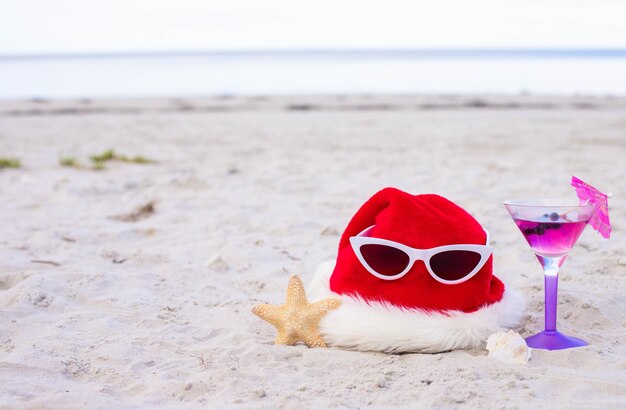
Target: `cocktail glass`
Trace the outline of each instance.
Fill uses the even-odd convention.
[[[545,303],[545,330],[533,336],[526,338],[526,342],[529,347],[538,349],[557,350],[589,345],[585,340],[565,335],[556,329],[557,306],[558,274],[561,266],[596,210],[591,204],[579,205],[566,200],[510,200],[503,203],[532,249],[544,269]]]

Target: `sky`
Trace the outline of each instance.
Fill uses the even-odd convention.
[[[480,48],[626,48],[626,1],[618,0],[313,0],[90,0],[0,0],[0,55],[27,54],[210,50],[272,49],[411,48],[452,48],[457,47]]]

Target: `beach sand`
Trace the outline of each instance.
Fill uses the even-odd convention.
[[[401,408],[626,408],[626,241],[624,237],[626,214],[626,98],[603,97],[429,97],[395,96],[225,98],[138,100],[25,101],[0,103],[0,156],[20,158],[22,168],[0,170],[0,407],[5,408],[138,408],[143,407],[264,408],[392,407]],[[307,284],[319,263],[334,258],[340,234],[358,207],[381,187],[394,186],[412,193],[438,193],[467,208],[490,232],[494,249],[494,272],[529,301],[520,332],[524,337],[543,329],[543,280],[540,267],[500,201],[517,197],[576,197],[568,182],[573,174],[614,195],[611,206],[614,236],[608,241],[588,227],[562,268],[558,324],[562,331],[589,340],[589,347],[560,351],[535,351],[528,365],[507,365],[488,357],[485,350],[393,355],[273,345],[274,328],[251,313],[251,306],[260,303],[282,304],[289,275],[297,272]],[[127,156],[144,155],[158,164],[108,163],[99,171],[61,167],[58,156],[72,156],[88,165],[88,156],[111,148]],[[114,218],[153,201],[154,209],[134,218]]]

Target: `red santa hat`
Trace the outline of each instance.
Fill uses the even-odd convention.
[[[490,333],[518,325],[525,303],[519,294],[508,289],[492,272],[492,258],[487,247],[488,234],[474,218],[459,206],[438,195],[412,195],[394,188],[387,188],[378,192],[359,209],[348,225],[340,241],[336,264],[321,264],[307,292],[312,300],[330,297],[342,298],[342,305],[336,310],[330,312],[321,320],[319,330],[328,345],[350,349],[392,352],[436,352],[482,346]],[[425,256],[424,250],[450,245],[477,245],[482,255],[473,272],[467,272],[463,279],[442,275],[435,263],[435,259],[416,260],[400,274],[401,266],[392,272],[377,272],[375,267],[370,266],[351,239],[364,237],[401,244],[410,253],[413,248],[420,255]],[[455,265],[454,256],[462,253],[449,253],[445,263]]]

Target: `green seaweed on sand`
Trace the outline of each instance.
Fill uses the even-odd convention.
[[[155,160],[149,159],[143,156],[135,156],[131,158],[125,156],[121,156],[117,159],[124,162],[127,162],[139,164],[149,164],[157,162]]]
[[[145,157],[140,155],[139,156],[129,157],[128,156],[116,153],[113,149],[109,149],[99,154],[90,156],[91,161],[97,166],[103,166],[104,163],[111,161],[116,161],[129,163],[142,164],[149,164],[156,163],[156,161]]]
[[[64,167],[77,168],[81,168],[80,164],[76,158],[72,157],[59,157],[59,164]]]
[[[97,171],[106,169],[105,163],[100,161],[98,162],[93,162],[92,167],[85,166],[79,162],[76,158],[69,156],[59,157],[59,164],[63,167],[71,168],[79,170],[87,170],[89,169]]]
[[[95,162],[93,165],[92,169],[97,171],[104,170],[106,168],[103,162]]]
[[[21,167],[21,163],[19,159],[14,158],[10,158],[0,157],[0,169],[7,168],[19,168]]]
[[[95,154],[90,156],[91,161],[95,163],[102,163],[116,159],[116,155],[114,151],[111,149],[105,151],[100,154]]]

